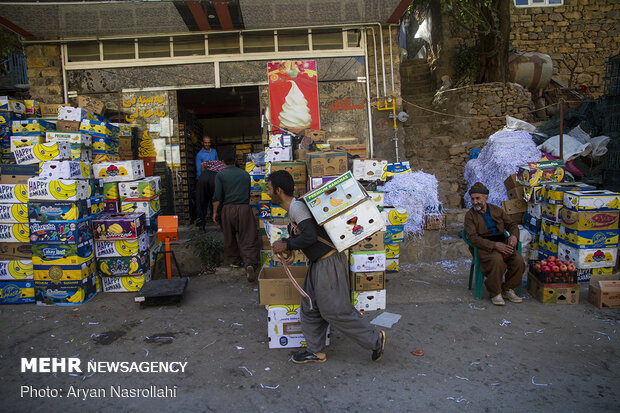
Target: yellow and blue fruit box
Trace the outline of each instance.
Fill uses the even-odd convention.
[[[85,119],[93,120],[97,120],[97,116],[89,110],[80,107],[60,106],[58,113],[58,120],[75,121],[79,122]]]
[[[125,201],[124,200],[139,201],[154,199],[161,194],[161,179],[158,175],[157,177],[147,177],[143,179],[131,182],[118,182],[118,193],[121,201]],[[114,199],[113,197],[108,199]]]
[[[5,203],[28,203],[28,186],[24,184],[0,184],[0,202]]]
[[[121,206],[120,213],[144,213],[147,220],[157,215],[160,211],[160,201],[159,197],[150,200],[140,201],[130,201],[126,200],[121,202]]]
[[[556,160],[552,161],[531,162],[525,165],[518,166],[517,175],[517,182],[525,186],[535,187],[545,183],[561,182],[564,177],[564,161],[560,160]]]
[[[245,169],[250,175],[265,175],[265,166],[263,165],[257,165],[253,162],[246,162]]]
[[[381,210],[385,207],[384,201],[385,197],[385,192],[381,191],[368,191],[368,194],[377,207]]]
[[[115,126],[119,128],[119,137],[121,136],[128,137],[132,137],[132,128],[131,124],[121,123],[111,123]]]
[[[570,260],[573,261],[578,269],[601,268],[613,266],[615,263],[617,258],[618,248],[579,248],[560,241],[558,247],[558,258],[566,261]]]
[[[385,227],[385,231],[384,242],[386,244],[395,244],[404,242],[404,225],[390,225]]]
[[[51,131],[55,130],[55,124],[41,119],[28,119],[26,120],[16,120],[12,122],[12,131],[13,135],[44,135],[48,130]]]
[[[542,208],[541,210],[542,218],[555,223],[560,223],[560,211],[563,207],[562,205],[546,203],[546,202],[542,204]]]
[[[577,269],[577,281],[581,283],[582,282],[589,282],[592,275],[609,275],[613,274],[614,267],[610,266],[610,267],[597,268],[583,269]]]
[[[85,278],[77,280],[66,281],[34,280],[35,288],[35,297],[37,305],[77,305],[85,303],[97,294],[98,284],[96,273]]]
[[[269,349],[280,348],[291,348],[306,347],[305,337],[301,331],[301,314],[299,305],[292,304],[290,305],[267,305]],[[328,325],[325,344],[327,347],[330,343],[330,329]]]
[[[395,175],[411,173],[411,168],[409,160],[404,162],[392,163],[388,163],[383,169],[383,173],[380,179],[384,181]]]
[[[563,226],[560,229],[560,239],[565,243],[572,246],[583,249],[586,248],[605,248],[618,247],[619,229],[611,230],[600,230],[586,231],[570,229]]]
[[[266,165],[266,170],[265,174],[268,175],[274,172],[281,170],[287,171],[292,177],[295,183],[307,183],[307,176],[306,163],[303,161],[291,161],[289,162],[271,162]]]
[[[593,230],[611,230],[619,228],[619,224],[620,212],[616,211],[591,211],[593,212],[583,211],[577,212],[564,207],[560,212],[561,218],[561,223],[564,227],[576,230],[592,231]]]
[[[0,242],[4,243],[19,242],[25,243],[29,242],[30,238],[29,239],[30,233],[28,224],[20,223],[7,223],[3,224],[0,224]]]
[[[95,158],[92,152],[92,148],[85,146],[81,144],[71,144],[71,160],[76,161],[81,161],[85,162],[94,163]],[[101,154],[96,156],[102,156]]]
[[[79,244],[64,245],[62,244],[32,244],[32,261],[35,266],[44,265],[80,265],[85,263],[94,258],[94,247],[92,239]]]
[[[4,112],[0,111],[0,127],[5,128],[7,128],[4,130],[10,134],[11,132],[11,126],[13,121],[16,120],[21,120],[25,119],[25,114],[23,114],[12,112]]]
[[[400,269],[399,264],[399,258],[393,258],[391,259],[387,259],[386,264],[386,272],[390,273],[399,272]]]
[[[102,276],[101,280],[104,292],[110,293],[131,292],[136,292],[140,290],[145,282],[151,281],[151,273],[150,271],[145,274],[138,276],[126,276],[116,277]]]
[[[143,233],[138,239],[124,240],[113,241],[101,240],[95,241],[95,248],[97,258],[110,257],[118,257],[138,255],[138,254],[149,250],[150,242],[147,233]]]
[[[35,303],[35,297],[34,280],[15,280],[11,281],[0,281],[0,304],[16,304]]]
[[[400,244],[386,244],[385,247],[386,254],[386,258],[387,260],[394,259],[398,259],[400,254]]]
[[[365,291],[357,291],[351,292],[351,301],[353,305],[359,312],[363,313],[367,311],[384,310],[386,307],[386,291],[384,288],[383,290]]]
[[[41,135],[32,135],[28,136],[18,135],[12,135],[10,138],[10,151],[13,152],[18,148],[40,144],[46,142],[45,137]]]
[[[111,154],[118,153],[119,141],[114,139],[98,137],[92,137],[92,148],[94,154]]]
[[[89,260],[81,264],[75,265],[47,265],[33,264],[34,280],[37,281],[48,281],[57,283],[60,282],[82,280],[96,273],[95,258],[90,258]]]
[[[28,181],[28,199],[36,201],[42,200],[49,201],[63,200],[64,201],[78,201],[88,199],[90,195],[89,182],[85,180],[65,179],[50,180],[43,178],[30,178]]]
[[[110,257],[105,258],[101,257],[97,257],[97,269],[100,275],[104,277],[110,277],[139,276],[144,275],[150,271],[150,256],[149,251],[145,251],[132,256]]]
[[[51,180],[58,179],[90,179],[92,172],[90,163],[78,161],[47,161],[42,163],[39,178],[43,178]]]
[[[558,204],[563,205],[564,201],[564,194],[569,191],[590,190],[595,190],[595,187],[584,183],[576,182],[569,183],[558,183],[548,184],[544,185],[541,192],[541,196],[543,201],[551,204]]]
[[[113,138],[117,139],[120,131],[118,127],[110,123],[87,119],[83,119],[80,124],[79,132],[87,133],[94,137]]]
[[[53,131],[49,132],[46,132],[46,142],[51,143],[60,142],[72,144],[80,144],[88,147],[92,146],[92,137],[88,133],[57,131]]]
[[[564,205],[568,208],[575,211],[613,211],[620,210],[620,193],[614,192],[607,190],[599,190],[595,191],[570,191],[565,193],[564,198]]]
[[[318,224],[322,224],[331,218],[350,208],[364,200],[367,196],[366,192],[349,171],[315,190],[305,194],[303,198]],[[377,207],[373,203],[374,210]]]
[[[31,222],[39,222],[43,223],[61,221],[71,221],[78,220],[89,217],[100,209],[94,198],[75,201],[30,201],[28,204],[28,217]]]
[[[283,208],[279,206],[272,203],[270,207],[270,212],[271,218],[284,218],[288,217],[287,211]]]
[[[390,207],[385,206],[381,212],[381,214],[387,226],[388,225],[404,225],[407,220],[407,212],[406,208]]]
[[[558,252],[559,237],[555,235],[547,235],[541,232],[539,235],[538,245],[538,249],[548,253],[555,256]]]
[[[98,215],[104,212],[105,204],[103,197],[103,195],[96,195],[98,196],[93,196],[89,197],[90,207],[90,214],[94,216]]]
[[[6,261],[0,261],[0,281],[25,280],[34,280],[33,269],[33,260],[8,260]]]
[[[93,220],[93,233],[96,240],[106,240],[139,239],[142,234],[146,232],[146,218],[144,213],[116,214],[112,213],[105,213]]]
[[[28,223],[28,204],[18,204],[0,203],[0,223]]]
[[[129,161],[108,162],[98,163],[93,165],[94,173],[94,178],[103,179],[104,182],[134,181],[145,178],[144,165],[142,160],[127,160]]]
[[[267,184],[264,178],[264,175],[250,175],[250,195],[260,195],[263,191],[267,193]]]
[[[42,143],[36,145],[17,148],[13,152],[17,164],[34,164],[46,161],[57,160],[71,160],[72,158],[70,143]]]
[[[37,222],[39,221],[30,221],[30,240],[31,244],[79,244],[93,238],[93,234],[91,226],[92,219],[90,217],[82,219],[71,221]]]
[[[16,99],[12,97],[6,96],[0,96],[0,111],[5,112],[11,112],[23,114],[26,113],[26,108],[25,104],[22,100]]]
[[[543,219],[541,223],[541,232],[548,236],[554,236],[557,238],[560,234],[560,224],[549,221],[545,219]]]

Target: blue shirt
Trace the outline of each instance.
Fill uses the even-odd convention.
[[[217,151],[211,147],[208,153],[203,147],[198,153],[195,160],[196,166],[196,178],[198,179],[200,176],[202,171],[201,167],[201,163],[207,161],[211,161],[218,160]]]
[[[486,212],[481,214],[484,220],[488,230],[490,234],[498,234],[497,224],[496,223],[492,218],[490,214],[490,208],[487,206]]]

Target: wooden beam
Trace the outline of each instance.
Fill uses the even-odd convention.
[[[226,0],[213,0],[213,5],[215,9],[222,28],[222,30],[233,30],[234,28],[228,7]]]
[[[205,14],[200,1],[186,1],[185,3],[189,9],[196,23],[201,31],[208,31],[212,29]]]
[[[0,25],[4,26],[10,30],[24,37],[30,38],[35,36],[33,34],[18,26],[1,16],[0,17]]]
[[[391,24],[395,24],[398,23],[405,12],[408,8],[411,3],[411,0],[401,0],[397,7],[395,9],[391,16],[388,18],[387,22]]]

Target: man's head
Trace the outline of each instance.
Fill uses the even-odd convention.
[[[222,152],[221,156],[221,160],[227,165],[234,165],[235,163],[236,154],[234,150],[230,149],[227,149]]]
[[[268,195],[272,198],[272,202],[278,205],[282,205],[283,197],[293,197],[294,191],[294,180],[288,171],[280,170],[272,173],[266,177],[268,184]]]
[[[208,151],[210,150],[211,142],[211,141],[210,137],[205,135],[202,140],[202,145],[205,150]]]
[[[470,188],[469,193],[471,197],[473,209],[479,212],[485,212],[488,199],[489,190],[481,182],[477,182]]]

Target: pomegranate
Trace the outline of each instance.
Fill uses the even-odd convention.
[[[563,264],[559,266],[560,271],[564,272],[568,270],[568,267],[565,265]]]
[[[550,256],[549,258],[548,256],[548,261],[551,262],[552,262],[556,261],[556,257],[554,256]]]
[[[548,261],[543,259],[543,260],[540,261],[541,266],[543,266],[543,267],[548,265]]]
[[[557,272],[561,269],[556,265],[555,265],[551,268],[553,272]]]
[[[571,271],[575,271],[576,269],[576,268],[573,264],[569,264],[568,266],[568,270]]]

